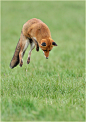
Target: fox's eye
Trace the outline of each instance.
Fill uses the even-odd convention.
[[[50,49],[49,51],[51,51]]]
[[[42,51],[46,51],[48,50],[44,50]]]

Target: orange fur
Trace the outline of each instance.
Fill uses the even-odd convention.
[[[57,46],[57,44],[52,40],[50,31],[47,25],[40,20],[38,19],[35,18],[28,20],[23,26],[19,42],[18,43],[17,48],[19,45],[19,50],[15,50],[15,52],[12,61],[11,59],[10,67],[12,68],[16,66],[15,64],[16,64],[20,63],[20,67],[21,66],[23,65],[23,61],[22,59],[25,52],[30,42],[31,48],[31,49],[28,55],[27,63],[29,63],[30,62],[31,52],[34,48],[36,45],[36,50],[39,51],[39,46],[43,51],[45,56],[47,59],[49,55],[49,51],[54,47],[52,46]],[[16,57],[18,58],[15,58],[15,56],[16,54],[17,55]],[[17,60],[17,63],[16,62]]]

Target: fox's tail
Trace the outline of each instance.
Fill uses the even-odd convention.
[[[20,44],[19,41],[16,47],[15,52],[11,61],[10,66],[11,69],[15,67],[19,64],[19,56],[20,48]]]

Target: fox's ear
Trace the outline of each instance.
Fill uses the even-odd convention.
[[[42,46],[46,46],[46,43],[44,42],[40,45]]]
[[[59,46],[54,42],[52,42],[53,47],[54,46]]]

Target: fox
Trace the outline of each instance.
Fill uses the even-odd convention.
[[[41,50],[43,50],[44,55],[47,60],[49,56],[49,52],[52,50],[53,46],[57,46],[57,45],[51,37],[51,34],[49,29],[47,25],[39,19],[35,18],[33,18],[29,20],[23,25],[21,32],[20,38],[17,44],[13,57],[10,63],[10,67],[11,69],[15,67],[19,64],[21,68],[23,64],[23,57],[28,46],[30,43],[30,50],[28,54],[27,63],[28,64],[30,63],[31,55],[32,50],[36,47],[36,50],[38,53],[39,49],[40,46]]]

